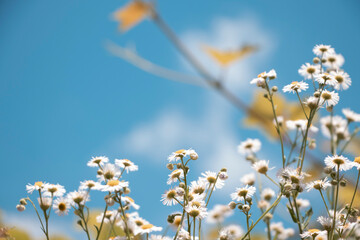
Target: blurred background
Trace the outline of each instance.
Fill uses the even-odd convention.
[[[271,160],[271,166],[281,167],[280,146],[258,127],[245,124],[246,115],[210,88],[198,81],[184,83],[168,80],[145,72],[111,53],[108,48],[110,42],[131,50],[153,63],[181,73],[197,76],[196,72],[152,22],[146,19],[127,31],[119,31],[117,22],[112,19],[112,14],[128,1],[19,1],[1,0],[0,5],[0,135],[1,168],[0,183],[1,190],[0,205],[3,225],[25,229],[36,239],[42,234],[33,210],[29,207],[24,213],[18,213],[15,208],[19,199],[26,196],[25,185],[40,180],[64,185],[68,191],[76,190],[81,180],[96,179],[96,170],[87,167],[86,163],[93,156],[106,155],[112,160],[116,158],[127,158],[139,165],[139,171],[126,176],[132,190],[131,195],[141,207],[140,215],[158,226],[166,227],[166,218],[169,213],[176,211],[176,207],[164,207],[160,201],[161,195],[167,188],[166,181],[169,172],[166,168],[167,156],[172,152],[181,148],[194,148],[200,157],[193,165],[191,173],[195,180],[205,170],[217,171],[223,167],[229,168],[229,179],[225,188],[214,193],[213,203],[227,204],[231,200],[229,195],[240,183],[240,176],[250,171],[250,165],[237,151],[236,146],[248,137],[261,139],[264,145],[259,157]],[[344,70],[348,72],[353,82],[350,89],[340,93],[340,104],[335,108],[339,115],[342,107],[350,107],[356,112],[360,112],[358,97],[360,88],[358,65],[360,60],[360,14],[360,2],[356,0],[342,1],[235,1],[168,1],[158,0],[156,6],[163,18],[201,63],[216,77],[223,77],[224,85],[249,106],[254,103],[256,87],[250,86],[249,81],[261,72],[275,68],[279,77],[274,82],[280,89],[286,84],[303,78],[296,73],[302,64],[313,59],[312,49],[317,43],[329,44],[345,57]],[[235,49],[248,44],[258,46],[258,51],[223,68],[204,50],[204,45],[224,50]],[[81,239],[84,234],[78,230],[68,231],[69,227],[74,228],[73,214],[65,217],[51,216],[50,233],[65,233],[71,239]],[[103,209],[102,194],[93,194],[91,207]],[[280,208],[277,220],[289,222],[286,226],[293,226],[285,210]],[[244,219],[239,213],[228,220],[244,224]],[[325,153],[317,149],[312,153],[322,160]],[[293,95],[286,95],[287,101],[296,101]]]

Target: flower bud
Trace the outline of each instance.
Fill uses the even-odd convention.
[[[179,184],[180,189],[181,188],[185,188],[185,184],[182,182],[180,183]]]
[[[99,169],[97,172],[97,175],[103,175],[103,171]]]
[[[220,172],[219,175],[219,179],[224,180],[228,179],[228,176],[226,172]]]
[[[114,205],[115,203],[114,199],[110,196],[108,195],[107,194],[104,198],[105,201],[108,207],[109,205],[110,207]]]
[[[16,207],[16,209],[20,212],[24,211],[26,209],[24,205],[20,204],[19,203]]]
[[[25,198],[21,198],[23,199],[20,199],[20,204],[26,206],[27,204],[27,202]]]
[[[325,175],[326,174],[330,174],[332,172],[332,168],[330,167],[326,167],[324,170]]]
[[[236,203],[232,201],[232,203],[231,201],[228,205],[230,209],[235,209],[236,207]]]
[[[278,87],[277,86],[273,86],[271,90],[273,91],[271,92],[277,92],[278,91]]]
[[[227,172],[227,168],[223,168],[219,171],[222,172]]]
[[[250,206],[246,204],[244,204],[242,208],[242,209],[244,212],[248,212],[250,210]]]
[[[320,93],[321,92],[318,91],[314,92],[314,97],[318,98],[319,96],[320,98]]]
[[[331,180],[330,184],[331,183],[333,185],[337,185],[337,180]]]
[[[165,166],[171,171],[175,168],[174,167],[173,164],[169,163]]]
[[[130,188],[126,187],[123,188],[124,194],[130,194],[131,191]]]
[[[316,64],[320,63],[320,59],[318,57],[314,57],[313,59],[313,63]]]
[[[193,160],[197,160],[198,158],[198,154],[194,151],[193,150],[190,154],[190,158]]]

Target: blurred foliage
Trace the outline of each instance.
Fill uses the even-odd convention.
[[[214,60],[219,64],[222,66],[226,66],[238,60],[242,59],[248,55],[256,51],[258,47],[249,45],[246,45],[241,48],[235,50],[225,51],[220,50],[213,48],[209,46],[205,46],[203,47],[206,53]]]
[[[119,22],[119,29],[122,31],[126,31],[128,30],[140,22],[149,14],[152,7],[149,3],[147,3],[140,1],[131,1],[129,4],[118,10],[113,14],[114,19]]]

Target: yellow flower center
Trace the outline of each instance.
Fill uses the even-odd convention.
[[[310,74],[316,73],[314,72],[316,71],[315,68],[311,67],[310,67],[306,69],[308,70],[306,71]]]
[[[61,202],[60,204],[59,202],[58,209],[61,211],[65,211],[67,208],[65,203]]]
[[[340,158],[337,158],[333,159],[333,162],[338,165],[344,164],[346,162],[342,159]]]
[[[119,185],[120,181],[118,180],[111,180],[107,182],[107,185],[113,187]]]
[[[132,198],[128,197],[126,197],[126,199],[133,203],[134,203],[134,200]]]
[[[124,166],[127,167],[131,166],[132,162],[130,160],[126,159],[124,159],[123,162]]]
[[[329,100],[333,97],[332,96],[331,94],[327,92],[323,92],[322,94],[322,98],[326,100]]]
[[[145,224],[140,227],[144,230],[149,229],[150,229],[154,226],[151,224]]]
[[[208,176],[210,177],[207,177],[208,182],[211,183],[215,183],[216,181],[216,177],[212,176]]]
[[[344,78],[343,77],[338,75],[338,76],[335,77],[335,79],[336,79],[338,83],[342,83],[344,80]]]
[[[41,187],[39,188],[43,187],[44,183],[43,185],[43,182],[39,181],[37,182],[35,182],[34,186]]]
[[[360,155],[358,158],[357,156],[354,160],[354,162],[360,164]]]

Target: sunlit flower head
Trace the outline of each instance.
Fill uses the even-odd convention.
[[[185,211],[189,214],[190,217],[195,218],[202,219],[206,217],[208,215],[207,210],[204,206],[196,204],[190,204],[185,207]]]
[[[317,222],[318,222],[322,225],[325,230],[330,231],[332,228],[333,222],[333,218],[320,216],[317,218]],[[335,228],[337,228],[339,224],[339,223],[337,220],[335,223]]]
[[[327,231],[322,231],[318,229],[308,229],[310,230],[303,232],[305,233],[303,233],[299,235],[303,238],[309,238],[309,237],[313,239],[318,236],[321,235],[325,235],[325,236],[327,235]]]
[[[38,201],[39,205],[42,210],[46,210],[49,209],[49,208],[52,204],[52,198],[50,197],[42,197],[40,198],[39,196]]]
[[[306,187],[307,191],[311,191],[312,189],[321,190],[325,190],[326,188],[331,186],[330,182],[328,181],[327,176],[325,179],[321,180],[316,180],[311,182],[306,185]]]
[[[98,157],[92,157],[90,161],[87,164],[87,166],[92,167],[98,167],[99,165],[101,166],[109,161],[110,160],[106,157],[104,156],[100,156]]]
[[[256,162],[252,165],[253,170],[254,169],[258,172],[262,174],[266,174],[268,170],[270,170],[273,168],[269,169],[269,161],[264,160],[260,160]]]
[[[321,93],[320,100],[321,98],[320,102],[321,104],[325,104],[327,106],[332,106],[336,105],[339,101],[339,97],[338,93],[337,93],[333,91],[330,92],[330,91],[325,90]]]
[[[199,195],[204,194],[207,187],[207,182],[206,182],[203,180],[200,180],[196,181],[192,181],[190,185],[190,192],[194,194],[198,194]]]
[[[126,196],[122,196],[121,198],[121,202],[122,200],[125,204],[126,205],[133,207],[136,211],[137,210],[141,207],[135,203],[134,199],[130,198],[132,197]]]
[[[206,172],[201,174],[203,177],[200,178],[200,180],[205,182],[207,185],[208,186],[214,186],[215,183],[215,185],[214,190],[219,189],[221,189],[224,185],[224,180],[222,180],[217,177],[219,175],[215,172],[207,171]]]
[[[274,222],[270,224],[270,230],[273,231],[278,234],[284,231],[283,223],[281,222]]]
[[[303,119],[300,119],[296,120],[288,120],[285,122],[286,126],[289,130],[294,130],[298,129],[304,131],[306,131],[308,123],[308,120]],[[318,132],[318,128],[312,125],[309,127],[309,131],[314,133]]]
[[[356,168],[358,169],[356,170],[360,170],[360,156],[358,157],[356,157],[353,162],[353,166]]]
[[[238,225],[232,224],[233,225],[229,225],[224,227],[220,230],[219,236],[220,234],[220,239],[225,239],[232,240],[239,239],[242,235],[244,232],[242,228]],[[226,238],[221,238],[221,236],[228,237]]]
[[[267,201],[269,201],[275,196],[275,192],[271,189],[269,188],[265,188],[261,193],[261,198],[262,198]]]
[[[30,194],[34,193],[32,192],[36,190],[38,191],[41,190],[39,191],[43,191],[46,185],[47,184],[41,181],[37,181],[39,182],[35,182],[32,186],[32,184],[28,184],[26,185],[26,189],[29,194]]]
[[[99,190],[101,186],[102,185],[98,182],[96,182],[92,180],[87,180],[80,182],[79,190],[80,189],[81,190]]]
[[[334,87],[337,90],[346,90],[350,87],[352,82],[350,77],[346,72],[340,71],[331,71],[330,74],[332,78],[336,81],[336,85],[335,83]]]
[[[169,189],[169,190],[165,192],[162,196],[161,200],[164,205],[169,206],[174,205],[178,203],[176,200],[177,194],[175,189]]]
[[[326,45],[320,44],[318,45],[316,45],[313,49],[313,53],[318,56],[321,57],[325,57],[327,56],[335,53],[334,48],[333,49],[330,45]]]
[[[102,173],[101,175],[97,175],[97,176],[101,181],[105,181],[109,180],[116,179],[120,176],[121,173],[119,168],[115,165],[110,163],[108,163],[103,166]]]
[[[168,179],[167,184],[171,184],[176,182],[180,179],[184,178],[184,173],[182,169],[176,169],[174,170],[169,174],[169,178]]]
[[[246,199],[246,197],[252,197],[256,191],[256,189],[255,187],[246,185],[245,187],[240,188],[236,188],[236,191],[230,195],[232,200],[237,201],[242,201]]]
[[[323,74],[318,74],[315,76],[315,80],[320,84],[332,86],[336,86],[338,82],[337,82],[333,76],[328,73],[321,73]]]
[[[168,157],[168,161],[170,162],[174,162],[178,161],[183,158],[189,156],[192,160],[196,160],[198,156],[196,152],[192,149],[184,150],[186,149],[181,149],[174,152]]]
[[[310,206],[310,201],[306,199],[298,198],[297,197],[296,202],[297,206],[301,209],[302,208],[306,208]]]
[[[262,77],[257,77],[259,78],[255,78],[250,81],[250,84],[254,84],[259,87],[265,87],[265,82],[266,80]]]
[[[136,228],[135,227],[134,234],[135,235],[141,234],[140,235],[144,234],[148,234],[152,232],[157,232],[162,231],[162,227],[158,227],[153,225],[154,224],[146,223],[148,224],[144,224]]]
[[[216,204],[213,209],[208,212],[208,216],[206,219],[208,223],[222,223],[225,219],[225,218],[230,216],[234,213],[233,212],[228,205],[224,205]]]
[[[330,54],[332,55],[328,55],[325,59],[326,59],[326,63],[325,61],[324,66],[334,69],[338,69],[343,66],[343,65],[345,61],[344,57],[340,54]]]
[[[250,154],[258,152],[261,148],[261,143],[259,139],[251,139],[249,138],[242,142],[241,142],[238,148],[239,153],[244,154]]]
[[[131,161],[127,159],[115,159],[115,164],[121,168],[126,170],[127,174],[130,171],[136,171],[138,170],[138,166],[136,165]]]
[[[85,191],[74,191],[67,194],[67,198],[69,201],[71,205],[76,205],[76,204],[80,205],[84,205],[87,201],[91,201],[90,200],[89,194]]]
[[[62,215],[67,215],[69,211],[70,207],[70,204],[68,199],[63,197],[55,199],[53,204],[53,208],[57,214],[61,216]]]
[[[360,114],[356,113],[350,109],[348,108],[344,108],[346,109],[342,109],[342,111],[346,118],[349,122],[360,122]]]
[[[106,192],[117,192],[124,189],[122,188],[124,188],[129,186],[128,182],[121,181],[117,179],[111,179],[113,180],[108,180],[106,183],[106,185],[104,185],[101,187],[101,191]]]
[[[327,156],[324,161],[325,161],[326,166],[332,168],[338,169],[341,171],[345,171],[350,169],[354,166],[353,165],[346,157],[342,156],[335,155],[333,156]]]
[[[294,81],[293,82],[283,87],[283,92],[289,92],[294,93],[304,91],[307,89],[308,89],[308,84],[306,82],[300,81],[302,82]]]
[[[245,185],[249,185],[251,186],[255,184],[255,174],[253,173],[248,173],[250,174],[246,174],[239,180]]]
[[[64,195],[66,191],[64,187],[62,185],[58,184],[52,184],[46,183],[44,189],[44,196],[49,196],[60,197]]]
[[[298,73],[306,79],[312,79],[314,76],[315,75],[319,73],[319,68],[316,66],[309,64],[310,63],[306,63],[301,66],[301,67],[298,71]]]

